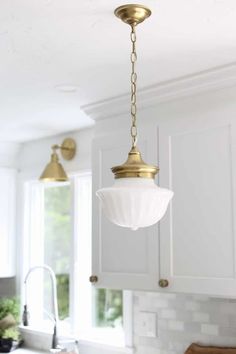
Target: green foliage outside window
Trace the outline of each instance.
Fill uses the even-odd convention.
[[[0,298],[0,338],[11,338],[15,340],[18,340],[20,336],[18,328],[19,319],[20,315],[20,306],[19,301],[17,298],[13,297],[14,298]]]
[[[122,307],[123,302],[122,295],[123,294],[121,290],[101,289],[95,289],[95,310],[94,308],[95,326],[98,327],[121,327],[122,325],[123,305]]]
[[[69,317],[69,274],[58,274],[56,275],[57,283],[58,305],[59,316],[62,321],[68,317]]]
[[[62,320],[69,317],[69,282],[70,260],[71,234],[71,196],[70,185],[63,185],[61,186],[45,187],[44,200],[45,215],[44,220],[45,235],[44,242],[44,261],[53,269],[56,274],[58,298],[59,318]],[[49,293],[50,289],[49,280],[46,280],[45,285],[46,286],[45,293],[45,302],[48,302],[50,298]],[[47,309],[47,304],[44,305]]]
[[[69,285],[70,259],[72,223],[71,220],[71,192],[70,185],[64,185],[60,186],[51,186],[45,188],[44,199],[44,227],[45,231],[44,240],[44,262],[52,268],[56,274],[58,298],[59,318],[62,320],[69,317]],[[98,327],[122,327],[122,291],[118,290],[100,289],[94,289],[93,315],[94,321],[94,325]],[[45,309],[50,312],[49,304],[51,288],[49,279],[45,274],[45,305]]]

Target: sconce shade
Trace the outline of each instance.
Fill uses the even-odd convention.
[[[44,170],[41,176],[40,175],[40,180],[46,182],[63,182],[68,180],[68,178],[65,171],[59,161],[58,155],[55,151],[51,156],[51,160],[47,165]]]
[[[104,212],[107,218],[112,222],[117,225],[135,230],[155,224],[163,217],[167,209],[169,203],[172,198],[174,193],[170,190],[158,187],[152,178],[133,178],[124,178],[116,179],[114,185],[109,188],[105,188],[98,190],[96,194],[99,198]]]
[[[60,165],[58,154],[57,156],[56,150],[60,150],[63,158],[68,161],[72,159],[75,155],[76,151],[76,143],[74,139],[70,138],[65,138],[61,145],[52,145],[51,147],[53,151],[52,155],[51,156],[51,160],[47,165],[39,179],[42,181],[47,182],[63,182],[68,180],[68,177],[64,169],[61,164]]]

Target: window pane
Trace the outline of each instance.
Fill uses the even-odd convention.
[[[122,327],[123,308],[122,304],[123,304],[122,290],[100,289],[94,289],[94,311],[93,309],[94,318],[93,325],[96,327],[109,327],[113,328]]]
[[[53,184],[30,183],[27,197],[30,202],[26,211],[29,225],[29,232],[27,236],[30,248],[29,267],[42,264],[47,264],[54,270],[57,280],[58,301],[59,309],[59,318],[63,320],[62,325],[63,329],[72,333],[86,339],[91,338],[111,344],[118,343],[123,343],[124,339],[123,321],[122,290],[96,289],[87,281],[91,273],[91,175],[83,175],[73,178],[70,183]],[[28,285],[28,300],[31,317],[30,323],[46,326],[51,329],[53,324],[49,319],[53,314],[50,277],[46,272],[38,270],[37,275],[30,277]],[[75,280],[71,284],[70,271]],[[70,297],[75,301],[69,304]],[[71,260],[73,257],[73,265]]]
[[[70,260],[71,225],[71,201],[70,184],[67,185],[46,187],[44,195],[44,262],[52,268],[56,274],[57,282],[59,317],[62,320],[69,317],[69,282]],[[50,297],[51,289],[48,277],[45,277],[45,309],[50,312],[49,303],[51,296]]]

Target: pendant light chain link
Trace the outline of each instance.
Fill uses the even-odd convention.
[[[135,65],[137,60],[136,47],[136,37],[135,26],[131,26],[132,30],[130,36],[132,44],[132,50],[130,60],[131,58],[131,69],[132,67],[131,76],[131,117],[132,121],[131,130],[132,143],[132,147],[135,147],[137,143],[137,134],[136,115],[137,111],[136,100],[136,94],[137,78],[137,74],[135,70],[136,69]]]

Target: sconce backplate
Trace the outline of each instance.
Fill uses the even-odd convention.
[[[62,157],[66,160],[70,160],[75,156],[76,150],[76,143],[74,139],[70,138],[66,138],[63,142],[61,146],[61,153]]]

